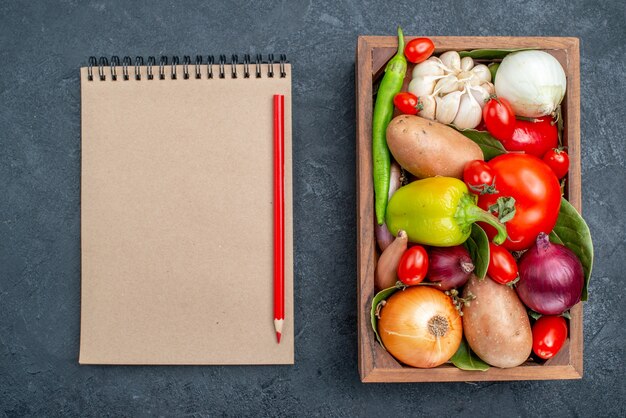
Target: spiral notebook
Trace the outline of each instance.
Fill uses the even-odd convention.
[[[79,363],[87,364],[294,364],[291,130],[291,67],[283,55],[276,63],[273,56],[239,59],[220,56],[219,60],[186,57],[169,59],[135,58],[92,59],[81,71],[82,172],[81,177],[81,330]],[[273,321],[273,141],[273,118],[272,95],[285,95],[285,321],[281,343],[277,345]]]

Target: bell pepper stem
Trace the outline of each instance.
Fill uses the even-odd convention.
[[[469,195],[465,195],[460,202],[460,207],[461,211],[457,213],[457,217],[460,213],[463,218],[459,220],[467,224],[478,222],[484,222],[492,226],[496,229],[497,233],[492,241],[498,245],[502,244],[507,238],[507,233],[505,225],[500,222],[497,217],[477,206],[474,201]]]

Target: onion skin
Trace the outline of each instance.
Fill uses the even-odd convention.
[[[429,258],[429,268],[427,277],[429,281],[436,283],[441,290],[448,290],[461,287],[469,280],[475,268],[469,253],[462,245],[450,247],[435,247],[430,251]]]
[[[394,237],[384,223],[380,226],[375,220],[375,235],[379,248],[383,251],[394,241]],[[388,199],[390,199],[395,192],[401,185],[401,177],[402,173],[401,168],[397,162],[393,161],[391,164],[390,173],[390,177]]]
[[[537,238],[536,242],[521,258],[519,262],[520,279],[516,287],[517,292],[523,303],[531,309],[544,315],[558,315],[569,309],[580,301],[584,282],[584,274],[581,262],[572,251],[562,245],[551,243],[546,233],[541,233]]]
[[[400,230],[398,235],[390,245],[384,250],[379,259],[376,266],[375,279],[375,287],[377,291],[394,286],[397,281],[397,271],[400,260],[408,245],[408,237],[405,231]]]
[[[430,368],[439,366],[449,360],[456,352],[461,343],[463,327],[461,317],[450,298],[440,291],[431,287],[418,285],[395,293],[387,299],[385,306],[381,310],[378,325],[378,332],[385,348],[398,360],[410,366],[422,368]]]

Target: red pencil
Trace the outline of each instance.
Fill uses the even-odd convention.
[[[277,342],[280,343],[284,319],[284,204],[284,95],[273,95],[274,113],[274,323],[276,334]]]

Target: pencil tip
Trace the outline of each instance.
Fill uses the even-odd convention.
[[[277,343],[280,344],[281,338],[281,333],[277,331],[276,334],[277,339]]]

